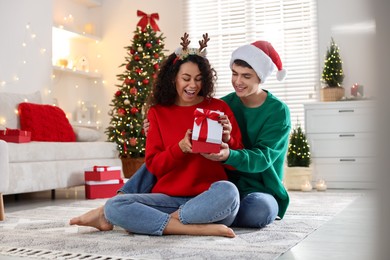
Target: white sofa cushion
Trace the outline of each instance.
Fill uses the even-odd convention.
[[[39,91],[33,93],[27,94],[12,93],[4,92],[0,92],[0,125],[4,122],[6,127],[13,129],[20,129],[19,116],[18,118],[17,111],[19,103],[26,102],[40,104],[42,103],[42,99],[41,95]]]
[[[81,142],[90,142],[97,141],[99,140],[101,136],[100,132],[94,129],[87,128],[85,127],[73,126],[73,130],[76,136],[76,141]]]

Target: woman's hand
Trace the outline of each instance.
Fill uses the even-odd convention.
[[[147,118],[145,118],[143,122],[143,127],[145,135],[146,137],[147,135],[147,134],[150,124]]]
[[[222,141],[226,143],[228,143],[230,139],[230,134],[232,130],[232,126],[228,117],[226,116],[228,115],[223,115],[221,116],[220,117],[219,122],[223,127],[223,132]]]
[[[183,139],[179,142],[179,146],[183,152],[184,153],[192,153],[192,145],[191,140],[192,130],[190,129],[188,129]]]

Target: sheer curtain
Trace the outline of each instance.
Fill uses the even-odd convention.
[[[216,69],[218,77],[216,97],[221,97],[233,91],[230,80],[231,74],[229,66],[230,56],[233,50],[239,46],[259,40],[266,40],[272,43],[282,59],[283,65],[287,72],[287,78],[281,82],[277,81],[275,72],[269,77],[263,87],[285,102],[290,108],[292,124],[294,124],[299,120],[300,124],[304,126],[304,116],[303,105],[306,101],[316,99],[316,87],[319,83],[319,70],[317,32],[317,19],[316,0],[184,0],[183,5],[184,28],[190,34],[191,45],[195,45],[197,41],[201,39],[203,33],[208,33],[211,39],[208,45],[208,57],[212,65]]]

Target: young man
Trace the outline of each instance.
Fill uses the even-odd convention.
[[[283,218],[289,203],[289,196],[282,183],[284,171],[284,163],[291,126],[289,109],[285,104],[262,87],[266,80],[277,67],[277,80],[283,80],[286,74],[279,56],[270,43],[265,41],[258,41],[253,43],[239,47],[232,54],[230,65],[232,72],[232,84],[235,91],[222,98],[231,108],[240,128],[245,149],[239,150],[232,150],[224,143],[219,154],[203,154],[205,158],[233,166],[237,170],[228,172],[229,179],[238,187],[241,199],[239,211],[232,226],[261,228],[273,222],[277,217]],[[148,172],[144,165],[137,172],[124,186],[120,192],[130,193],[148,192],[153,184],[153,175]]]

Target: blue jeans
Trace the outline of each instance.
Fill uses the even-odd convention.
[[[208,190],[195,197],[174,197],[158,193],[131,193],[119,195],[112,198],[107,201],[104,207],[104,212],[106,220],[110,223],[121,227],[133,233],[152,235],[162,235],[164,230],[170,219],[170,214],[178,210],[180,222],[184,224],[219,223],[224,224],[228,226],[232,224],[239,210],[239,192],[235,185],[227,181],[219,181],[212,184]]]
[[[261,228],[272,223],[276,219],[278,211],[278,205],[276,199],[270,194],[258,192],[253,192],[241,198],[239,211],[232,225],[236,227],[242,227]],[[136,193],[149,193],[154,185],[156,180],[154,175],[149,172],[144,163],[137,171],[124,185],[120,190],[122,192],[127,194]]]

